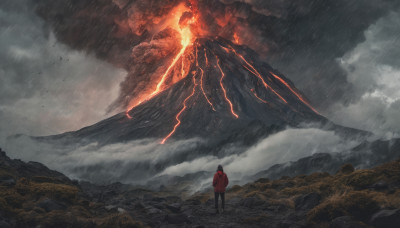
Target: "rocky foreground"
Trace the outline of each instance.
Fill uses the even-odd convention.
[[[234,185],[226,192],[226,211],[221,214],[215,214],[212,190],[188,195],[184,187],[194,183],[182,183],[178,186],[168,186],[157,192],[118,183],[105,186],[99,186],[84,182],[72,181],[61,173],[50,170],[42,164],[34,162],[24,162],[8,158],[4,152],[0,150],[0,228],[7,227],[294,227],[330,227],[335,228],[356,227],[397,227],[400,223],[400,159],[369,170],[355,170],[351,164],[345,164],[334,176],[327,173],[314,173],[310,175],[300,175],[292,178],[283,177],[278,180],[261,179],[243,186]]]

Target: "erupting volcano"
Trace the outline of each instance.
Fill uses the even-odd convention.
[[[111,128],[118,132],[109,136],[118,141],[117,138],[127,140],[145,137],[153,137],[160,138],[160,144],[166,143],[169,139],[187,137],[201,137],[220,134],[225,135],[232,131],[245,127],[251,122],[260,121],[267,126],[276,125],[295,125],[303,121],[324,120],[319,114],[291,83],[268,65],[257,59],[257,54],[248,48],[240,46],[238,34],[234,33],[231,41],[219,37],[212,36],[205,30],[195,2],[186,4],[182,3],[172,9],[170,15],[160,25],[160,31],[171,29],[178,33],[177,38],[178,47],[173,55],[160,68],[164,71],[155,71],[160,74],[153,77],[157,79],[148,83],[150,88],[131,98],[126,108],[125,117],[118,115],[105,122],[116,121]]]
[[[167,143],[171,140],[194,138],[203,138],[218,143],[222,141],[238,137],[235,133],[245,131],[250,135],[260,135],[259,131],[265,131],[270,128],[290,126],[295,127],[304,122],[330,123],[327,119],[320,115],[317,111],[293,84],[279,72],[261,60],[256,52],[245,46],[240,45],[240,34],[233,32],[230,40],[217,35],[213,32],[209,32],[195,1],[188,3],[181,3],[171,9],[168,15],[160,19],[155,27],[156,31],[149,42],[133,50],[134,54],[139,51],[137,58],[145,55],[143,64],[147,64],[147,68],[140,68],[140,63],[132,63],[139,66],[135,76],[150,75],[141,91],[132,90],[130,95],[122,98],[126,101],[125,112],[114,116],[89,127],[73,132],[63,134],[80,140],[98,141],[102,143],[109,143],[148,138],[152,138],[162,144]],[[162,57],[157,63],[146,59],[149,54],[159,53]],[[167,45],[163,44],[160,40],[173,40]]]

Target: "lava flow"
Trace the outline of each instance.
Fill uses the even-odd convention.
[[[221,46],[225,51],[229,53],[229,51],[231,51],[242,60],[245,62],[248,67],[247,68],[244,64],[243,67],[244,67],[252,73],[261,80],[261,81],[266,89],[270,89],[273,93],[277,95],[280,99],[286,103],[288,103],[283,97],[267,84],[261,75],[255,68],[255,67],[250,64],[241,54],[237,53],[235,49],[231,47],[229,48],[231,49],[224,48],[226,47]],[[251,70],[249,69],[250,67],[251,69]]]
[[[306,105],[312,110],[316,113],[319,114],[308,102],[303,99],[301,95],[294,90],[291,86],[280,77],[275,74],[272,72],[269,73],[273,76],[286,86],[291,92],[297,96],[300,101],[301,101]]]
[[[183,68],[185,60],[183,56],[188,46],[192,46],[195,39],[191,31],[190,26],[196,22],[196,16],[189,11],[192,11],[182,4],[175,8],[173,13],[174,17],[170,25],[167,25],[173,28],[180,33],[181,41],[181,48],[179,52],[173,59],[171,63],[167,69],[161,77],[154,91],[147,95],[143,98],[133,104],[130,104],[126,111],[126,115],[130,120],[132,117],[129,113],[132,109],[140,104],[145,101],[150,99],[162,91],[162,87],[167,77],[178,61],[180,59],[182,59],[182,67],[181,71],[182,75],[184,72]],[[185,15],[192,15],[190,18]]]
[[[256,98],[262,102],[268,104],[268,102],[259,97],[256,93],[254,89],[251,89],[251,91]]]
[[[217,65],[221,73],[221,75],[220,84],[224,94],[225,100],[229,103],[232,115],[236,118],[239,118],[239,116],[235,113],[233,109],[233,105],[232,103],[227,96],[226,90],[223,85],[223,81],[222,83],[224,76],[225,78],[225,75],[221,67],[220,68],[219,59],[217,56],[215,56],[217,60]]]
[[[197,85],[195,77],[195,74],[193,77],[193,89],[191,94],[185,99],[183,103],[183,107],[180,111],[176,116],[175,118],[177,121],[177,122],[173,128],[173,129],[160,143],[160,144],[164,144],[168,138],[169,138],[173,135],[177,128],[181,123],[180,116],[186,109],[187,107],[186,103],[195,93]]]
[[[203,85],[204,70],[199,66],[198,62],[198,58],[197,47],[196,48],[196,67],[200,69],[201,74],[200,81],[200,86],[203,94],[206,100],[211,107],[213,111],[217,111],[216,110],[213,105],[211,101],[208,98],[204,90]],[[206,65],[208,65],[208,62],[206,54],[206,50],[204,49],[206,61]]]

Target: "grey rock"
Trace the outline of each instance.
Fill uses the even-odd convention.
[[[371,189],[378,190],[384,190],[388,188],[388,184],[384,181],[380,181],[370,186]]]
[[[65,210],[67,207],[63,204],[58,202],[51,199],[46,198],[35,205],[37,206],[44,209],[47,213],[48,212],[56,210]]]
[[[302,195],[295,199],[295,209],[298,210],[309,210],[313,208],[317,205],[318,205],[321,199],[321,197],[319,194],[315,193],[308,193],[310,194]]]
[[[176,213],[178,213],[181,209],[182,205],[178,203],[173,203],[175,204],[166,205],[166,209],[167,207],[171,212]]]
[[[0,176],[0,186],[14,186],[16,184],[16,180],[13,177],[9,176]]]
[[[361,222],[354,219],[353,217],[349,216],[342,216],[334,219],[331,223],[330,228],[367,228],[370,227]]]
[[[11,228],[12,226],[8,223],[5,221],[0,221],[0,228]]]
[[[146,210],[148,214],[161,214],[163,211],[159,209],[152,207],[147,207]]]
[[[393,210],[382,210],[374,214],[371,219],[370,222],[374,227],[379,228],[396,228],[400,226],[400,209],[397,209]]]
[[[261,200],[255,197],[248,197],[250,198],[246,198],[242,200],[241,205],[248,208],[251,208],[263,205],[264,203],[266,203]]]
[[[165,216],[165,220],[170,224],[178,224],[191,223],[191,222],[186,215],[182,214],[169,214]]]

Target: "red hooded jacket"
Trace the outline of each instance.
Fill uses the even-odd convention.
[[[221,193],[225,192],[227,186],[229,182],[227,175],[221,171],[217,171],[214,175],[213,181],[214,191],[214,192]]]

